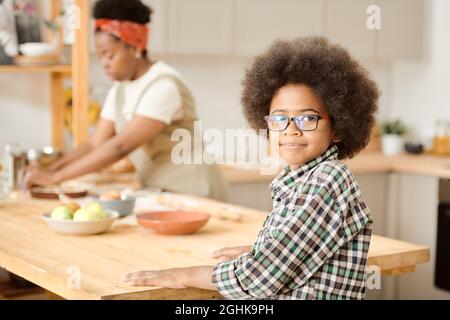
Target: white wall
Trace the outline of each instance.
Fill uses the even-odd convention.
[[[447,33],[450,28],[450,20],[445,18],[450,9],[450,2],[445,0],[431,0],[426,2],[425,58],[421,61],[398,61],[393,63],[368,61],[364,62],[382,91],[379,118],[402,117],[412,128],[414,134],[429,140],[433,134],[435,121],[443,117],[450,120],[450,58],[450,38]],[[205,127],[227,128],[245,126],[240,105],[241,82],[248,59],[231,57],[191,56],[163,56],[161,58],[179,70],[185,77],[196,98],[199,115],[205,122]],[[0,74],[0,154],[7,142],[17,141],[26,146],[42,146],[50,143],[50,101],[48,76],[43,74]],[[92,94],[94,98],[102,100],[110,84],[99,65],[93,62],[91,73]]]
[[[221,129],[232,128],[241,128],[246,126],[240,102],[241,84],[244,74],[244,70],[250,59],[244,58],[204,56],[163,56],[159,57],[180,71],[194,95],[199,116],[204,122],[204,127]],[[3,150],[6,143],[16,141],[26,146],[42,146],[50,143],[50,97],[48,76],[44,74],[0,74],[0,150]],[[94,55],[91,55],[91,97],[102,102],[111,83],[106,77]],[[381,114],[387,114],[389,110],[386,96],[389,91],[389,66],[385,63],[368,63],[368,68],[383,92]],[[39,135],[34,131],[28,129],[39,123]],[[11,122],[11,118],[23,119],[18,122]]]
[[[4,146],[8,143],[16,142],[31,147],[37,147],[50,144],[50,105],[49,76],[46,74],[16,74],[0,73],[0,155],[4,150]]]
[[[411,128],[414,136],[424,137],[429,143],[434,133],[435,122],[440,119],[450,120],[450,21],[449,17],[450,11],[450,1],[445,0],[426,1],[425,30],[424,61],[403,61],[395,62],[392,67],[392,116],[403,118]]]

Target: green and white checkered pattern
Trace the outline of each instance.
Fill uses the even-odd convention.
[[[364,299],[366,275],[367,257],[372,231],[372,219],[368,208],[362,199],[358,184],[346,165],[337,160],[338,150],[336,146],[332,146],[324,154],[293,171],[288,166],[271,183],[273,210],[267,217],[250,253],[243,254],[234,260],[217,264],[214,268],[212,280],[214,285],[225,298],[232,299]]]

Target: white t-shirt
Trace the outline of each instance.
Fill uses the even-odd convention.
[[[138,105],[135,110],[135,114],[148,117],[169,124],[173,121],[179,120],[183,117],[182,100],[179,90],[175,82],[169,78],[162,78],[155,82],[143,93]],[[120,83],[124,88],[124,104],[122,108],[122,113],[129,122],[133,116],[133,103],[130,103],[137,95],[141,93],[145,84],[162,74],[170,73],[179,78],[181,78],[177,71],[162,61],[158,61],[150,67],[148,71],[136,80],[130,81],[124,81]],[[115,96],[116,91],[110,88],[101,112],[101,118],[115,122],[116,117]]]

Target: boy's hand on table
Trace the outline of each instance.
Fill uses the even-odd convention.
[[[181,289],[190,287],[197,288],[201,288],[211,290],[216,290],[212,282],[212,276],[213,266],[194,266],[196,267],[176,268],[152,271],[142,271],[128,274],[123,277],[123,281],[130,285],[139,286],[151,286]]]
[[[240,246],[236,247],[229,247],[223,248],[212,253],[212,257],[218,259],[222,262],[235,259],[236,258],[242,254],[251,251],[252,246]]]
[[[125,275],[122,280],[127,283],[131,285],[138,286],[153,286],[171,288],[185,288],[184,284],[182,279],[187,268],[179,268],[175,269],[170,269],[150,271],[150,270],[131,273]]]

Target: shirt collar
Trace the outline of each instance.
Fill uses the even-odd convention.
[[[304,174],[319,164],[325,161],[333,160],[337,160],[338,154],[338,148],[336,145],[332,145],[320,156],[309,161],[302,166],[297,169],[293,170],[290,169],[290,166],[288,166],[281,171],[273,181],[270,185],[270,188],[275,191],[283,186],[289,187],[293,185],[297,184]]]

